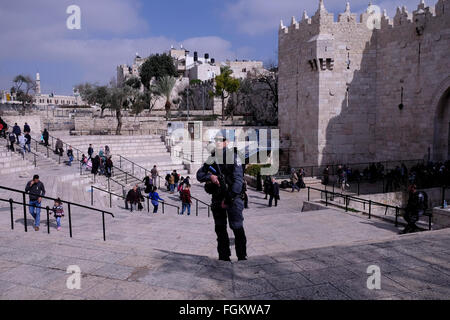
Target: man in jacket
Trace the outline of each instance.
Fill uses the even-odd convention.
[[[273,200],[275,199],[275,207],[277,207],[278,201],[280,198],[279,194],[280,190],[279,185],[276,181],[275,178],[272,178],[272,183],[270,191],[269,206],[270,207],[272,207]]]
[[[39,180],[39,176],[35,175],[32,180],[27,183],[25,190],[25,192],[29,193],[29,199],[30,197],[29,206],[30,204],[29,210],[35,221],[34,225],[35,227],[35,231],[39,231],[40,221],[40,214],[42,198],[45,194],[45,188],[43,183]]]
[[[221,131],[215,136],[216,148],[203,166],[197,171],[197,180],[200,182],[206,182],[205,190],[212,195],[212,209],[215,225],[215,231],[217,235],[219,260],[226,261],[231,261],[230,256],[231,256],[230,243],[227,230],[227,220],[235,236],[235,247],[238,260],[247,260],[246,244],[247,242],[243,223],[244,219],[243,214],[244,204],[242,198],[242,193],[244,176],[243,161],[237,153],[237,149],[227,148],[228,142],[225,131]]]

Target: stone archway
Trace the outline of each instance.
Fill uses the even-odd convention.
[[[441,161],[450,160],[450,76],[440,87],[435,96],[433,104],[436,108],[436,112],[434,122],[433,156],[434,161]]]

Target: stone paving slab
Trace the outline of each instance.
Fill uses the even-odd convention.
[[[10,250],[0,250],[0,299],[49,299],[56,300],[101,299],[186,299],[190,300],[205,299],[261,299],[265,300],[278,299],[310,300],[327,299],[339,300],[356,299],[450,299],[450,258],[447,246],[443,240],[449,237],[450,229],[410,235],[398,236],[394,239],[364,244],[355,244],[303,250],[252,257],[246,262],[222,262],[203,256],[158,251],[153,249],[140,249],[141,255],[131,248],[126,252],[126,245],[116,247],[99,242],[61,240],[56,245],[65,256],[50,256],[43,244],[47,238],[40,233],[32,233],[26,236],[36,240],[19,242],[7,241],[22,238],[14,233],[2,233],[0,237],[0,249],[6,243],[16,243],[12,255]],[[83,273],[81,290],[68,290],[67,285],[66,263],[79,263]],[[381,290],[367,290],[367,267],[371,265],[378,265],[381,270]],[[359,259],[352,263],[351,258],[378,248],[384,248],[374,253],[373,260],[363,262]],[[87,247],[89,242],[90,259],[79,248]],[[341,260],[337,259],[344,251],[353,253]],[[387,256],[384,250],[393,250],[400,254]],[[422,246],[413,246],[412,243],[426,243]],[[431,245],[436,240],[440,245]],[[429,259],[420,260],[422,255]]]

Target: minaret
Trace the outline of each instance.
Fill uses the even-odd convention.
[[[36,75],[36,94],[40,95],[41,94],[41,90],[40,75],[38,72]]]

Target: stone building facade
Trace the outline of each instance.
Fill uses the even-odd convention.
[[[394,18],[390,19],[385,12],[377,15],[376,7],[370,6],[359,18],[351,11],[348,2],[344,12],[334,22],[334,16],[326,10],[323,0],[320,0],[317,12],[310,18],[304,13],[300,23],[293,17],[290,27],[281,23],[279,33],[279,121],[283,162],[292,166],[366,162],[392,160],[425,159],[445,160],[450,158],[450,4],[450,0],[439,0],[434,7],[426,5],[422,0],[415,11],[409,13],[405,7],[398,8]]]

